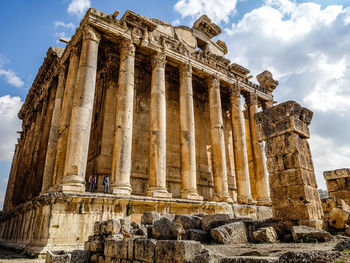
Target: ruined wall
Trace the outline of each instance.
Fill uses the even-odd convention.
[[[338,170],[325,171],[323,174],[327,184],[328,193],[330,197],[335,197],[341,199],[343,199],[349,206],[350,204],[350,169],[336,169]]]

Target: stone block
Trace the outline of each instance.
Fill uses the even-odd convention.
[[[120,229],[121,233],[123,232],[130,233],[131,231],[131,226],[130,222],[128,218],[122,218],[124,219],[120,219]]]
[[[133,239],[116,240],[114,239],[108,238],[105,240],[104,255],[107,256],[119,259],[132,259],[133,257]]]
[[[155,262],[154,261],[156,245],[156,240],[150,239],[136,239],[134,243],[134,259],[137,260],[144,262],[151,263]]]
[[[187,240],[191,240],[198,241],[202,243],[208,243],[211,241],[211,237],[209,233],[206,231],[199,229],[188,229],[186,230],[185,231],[185,239]]]
[[[65,251],[47,251],[46,255],[46,259],[45,263],[70,263],[70,258],[71,260],[70,254]]]
[[[102,233],[100,232],[101,226],[101,222],[100,221],[96,221],[94,224],[94,235],[99,235]]]
[[[101,235],[108,235],[107,228],[107,221],[103,221],[102,223],[101,221],[100,227],[100,231]]]
[[[277,234],[274,228],[272,227],[265,227],[258,229],[259,230],[253,232],[254,239],[256,242],[263,243],[267,242],[268,243],[273,243],[277,241]]]
[[[104,243],[103,239],[95,239],[97,240],[90,241],[90,251],[93,252],[102,252],[104,249]]]
[[[332,237],[330,233],[324,230],[319,230],[315,228],[307,226],[293,226],[291,230],[294,241],[311,242],[317,242],[315,241],[321,242],[325,242],[329,241],[333,238]]]
[[[153,224],[155,221],[160,219],[160,214],[156,212],[150,211],[149,212],[145,212],[141,217],[141,223],[145,225],[153,225]]]
[[[214,214],[210,215],[204,215],[202,218],[202,223],[201,225],[203,230],[207,231],[210,230],[209,227],[212,222],[217,221],[228,221],[230,218],[228,214]]]
[[[185,215],[175,215],[175,222],[180,223],[181,223],[184,229],[201,229],[201,219],[200,217]]]
[[[87,263],[89,259],[89,251],[81,250],[75,250],[71,252],[71,263]]]
[[[90,241],[86,241],[84,244],[84,250],[89,251],[90,249]]]
[[[194,258],[193,263],[221,263],[222,258],[224,257],[219,254],[216,254],[207,249],[203,249],[200,254],[199,254]]]
[[[349,213],[339,208],[332,208],[329,213],[328,224],[337,230],[345,230],[348,226],[347,224],[349,220]]]
[[[156,239],[166,239],[164,240],[172,239],[176,239],[176,237],[173,233],[173,225],[174,223],[172,221],[165,217],[155,221],[152,228],[152,237]]]
[[[156,248],[156,252],[155,263],[167,263],[171,262],[174,263],[179,263],[192,262],[197,254],[199,254],[202,248],[201,244],[199,242],[193,241],[181,240],[177,241],[173,240],[161,240],[157,241]]]
[[[121,226],[120,220],[115,220],[111,219],[113,220],[108,220],[106,226],[106,232],[108,235],[112,235],[117,234],[120,232]]]
[[[248,242],[247,237],[247,233],[245,225],[243,222],[234,222],[236,223],[232,223],[220,226],[211,230],[211,235],[214,240],[218,243],[223,244],[239,244]]]
[[[281,255],[278,262],[281,263],[298,262],[313,263],[315,262],[320,263],[324,263],[335,262],[335,261],[340,255],[340,253],[336,251],[291,251],[285,253]]]

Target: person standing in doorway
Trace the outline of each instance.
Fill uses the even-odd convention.
[[[109,175],[105,175],[103,179],[104,191],[104,192],[106,195],[109,191]]]
[[[95,185],[96,181],[96,176],[94,173],[91,177],[90,175],[89,181],[90,185],[89,186],[88,192],[94,192]]]

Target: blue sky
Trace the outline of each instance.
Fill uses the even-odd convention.
[[[57,40],[62,36],[67,38],[71,37],[88,7],[94,7],[106,13],[112,13],[116,10],[120,11],[119,19],[127,8],[148,17],[153,17],[170,22],[174,25],[191,25],[200,15],[205,13],[223,29],[223,33],[218,37],[226,42],[229,49],[228,58],[250,69],[254,76],[266,69],[270,70],[280,83],[275,92],[275,99],[280,102],[292,99],[314,111],[310,143],[319,187],[325,188],[325,183],[322,177],[322,170],[350,167],[350,142],[349,137],[350,119],[350,12],[349,1],[312,0],[262,0],[258,1],[246,0],[148,0],[128,1],[106,0],[38,0],[34,1],[22,0],[0,1],[0,19],[2,39],[0,45],[0,200],[4,197],[16,136],[21,124],[16,115],[50,46],[65,46]]]

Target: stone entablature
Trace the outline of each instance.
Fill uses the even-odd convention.
[[[323,174],[327,184],[328,193],[330,197],[335,197],[341,199],[343,199],[346,203],[350,205],[350,169],[348,168],[342,168],[344,169],[339,169],[327,171],[326,170]]]

